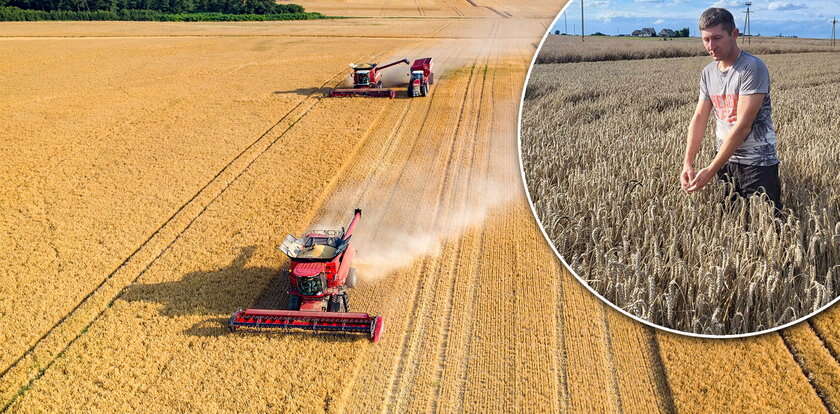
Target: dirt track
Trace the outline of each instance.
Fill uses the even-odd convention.
[[[712,410],[756,410],[769,402],[778,410],[820,411],[832,402],[814,391],[836,397],[836,359],[809,350],[817,331],[830,344],[837,338],[819,319],[796,334],[741,341],[709,342],[658,334],[606,308],[564,272],[538,232],[521,190],[515,151],[515,116],[525,71],[549,18],[525,20],[487,16],[476,19],[388,19],[266,24],[4,24],[3,54],[1,89],[12,92],[0,101],[4,140],[0,205],[3,243],[0,294],[0,364],[0,402],[21,413],[71,406],[106,411],[259,411],[302,412],[551,411],[706,412]],[[388,329],[382,342],[309,335],[267,336],[227,334],[222,324],[236,307],[281,305],[283,287],[277,272],[286,262],[274,248],[286,233],[298,233],[312,223],[338,215],[345,220],[354,206],[354,202],[366,211],[358,232],[372,234],[360,254],[384,245],[425,239],[406,266],[366,280],[352,294],[352,309],[385,315]],[[322,99],[322,90],[342,82],[348,62],[432,54],[443,74],[427,99]],[[825,380],[809,384],[798,363]],[[816,358],[794,359],[788,349]],[[550,17],[560,6],[543,6]]]

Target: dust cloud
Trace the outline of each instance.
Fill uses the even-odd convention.
[[[355,165],[349,173],[359,178],[353,184],[339,187],[325,204],[316,222],[346,227],[354,208],[362,208],[362,218],[352,238],[358,253],[353,264],[361,281],[376,281],[413,264],[416,260],[437,255],[446,241],[458,239],[471,228],[481,225],[490,213],[516,198],[525,199],[517,164],[515,129],[509,134],[495,133],[480,140],[485,147],[478,149],[487,155],[486,163],[472,163],[463,155],[452,155],[452,162],[441,168],[439,161],[450,148],[426,148],[426,152],[413,153],[405,165],[396,165],[387,155],[375,159],[376,165]],[[435,83],[446,81],[447,76],[469,67],[483,57],[493,54],[504,55],[521,51],[521,42],[511,42],[504,39],[488,39],[495,35],[487,24],[466,24],[440,35],[446,39],[419,42],[387,53],[375,60],[383,65],[406,57],[411,62],[418,58],[432,57]],[[394,88],[406,86],[409,76],[409,65],[400,64],[382,71],[383,86]],[[498,99],[493,105],[500,111],[510,111],[505,105],[516,109],[516,103]],[[470,139],[460,135],[455,139]]]
[[[469,229],[480,225],[494,209],[501,208],[516,197],[524,197],[515,164],[515,153],[505,149],[495,157],[506,157],[509,162],[491,163],[487,172],[455,163],[445,170],[435,172],[435,168],[429,159],[409,163],[396,180],[392,179],[393,171],[386,171],[388,164],[358,184],[339,188],[328,201],[319,218],[318,223],[347,226],[354,208],[362,208],[362,218],[352,237],[353,244],[358,252],[353,264],[360,280],[375,281],[410,265],[418,259],[437,255],[446,241],[457,239]]]

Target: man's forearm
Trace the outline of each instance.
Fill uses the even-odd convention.
[[[690,123],[687,139],[684,161],[684,165],[692,166],[700,148],[704,134],[705,126],[705,122],[702,122],[695,116]]]

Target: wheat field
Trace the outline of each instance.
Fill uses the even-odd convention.
[[[647,38],[590,36],[581,41],[581,37],[566,35],[549,35],[545,41],[536,61],[538,63],[562,63],[596,61],[628,60],[679,57],[706,56],[707,54],[698,38],[670,38],[666,41],[661,38]],[[742,36],[739,46],[755,55],[790,53],[829,52],[835,50],[828,39],[811,39],[760,37],[751,38],[747,44]]]
[[[597,300],[573,278],[543,240],[529,208],[516,165],[516,114],[525,74],[539,38],[562,4],[551,2],[461,2],[442,0],[348,2],[316,0],[304,2],[308,9],[348,7],[349,14],[385,17],[309,22],[200,23],[56,22],[2,24],[0,41],[0,100],[3,150],[0,189],[0,412],[272,412],[295,413],[421,412],[591,412],[664,413],[829,411],[840,394],[835,390],[838,315],[827,311],[809,325],[777,335],[732,341],[704,341],[661,332],[627,318]],[[242,306],[281,307],[286,287],[281,272],[289,263],[275,248],[287,233],[299,234],[314,223],[345,224],[353,206],[365,211],[354,236],[359,250],[360,282],[350,294],[351,309],[385,316],[387,328],[379,344],[360,337],[301,334],[230,334],[224,325],[233,310]],[[350,62],[433,55],[440,76],[427,99],[324,99],[325,90],[343,83]],[[505,19],[481,5],[514,15]]]
[[[773,79],[772,96],[779,143],[785,219],[776,222],[768,203],[739,203],[729,210],[720,203],[722,186],[716,183],[700,194],[687,196],[680,190],[678,180],[685,144],[685,132],[696,102],[698,73],[709,58],[689,58],[535,66],[527,91],[522,134],[522,154],[529,190],[545,230],[567,262],[589,285],[617,306],[657,325],[699,334],[728,335],[760,331],[783,325],[821,309],[840,294],[840,175],[840,148],[836,139],[838,100],[812,98],[840,93],[840,69],[834,53],[764,55]],[[710,127],[697,166],[706,166],[714,154]]]

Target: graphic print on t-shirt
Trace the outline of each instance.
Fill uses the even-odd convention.
[[[736,122],[737,116],[737,104],[739,96],[738,94],[729,94],[725,95],[710,95],[710,98],[713,104],[716,114],[717,119],[723,120],[728,123],[733,124]]]

